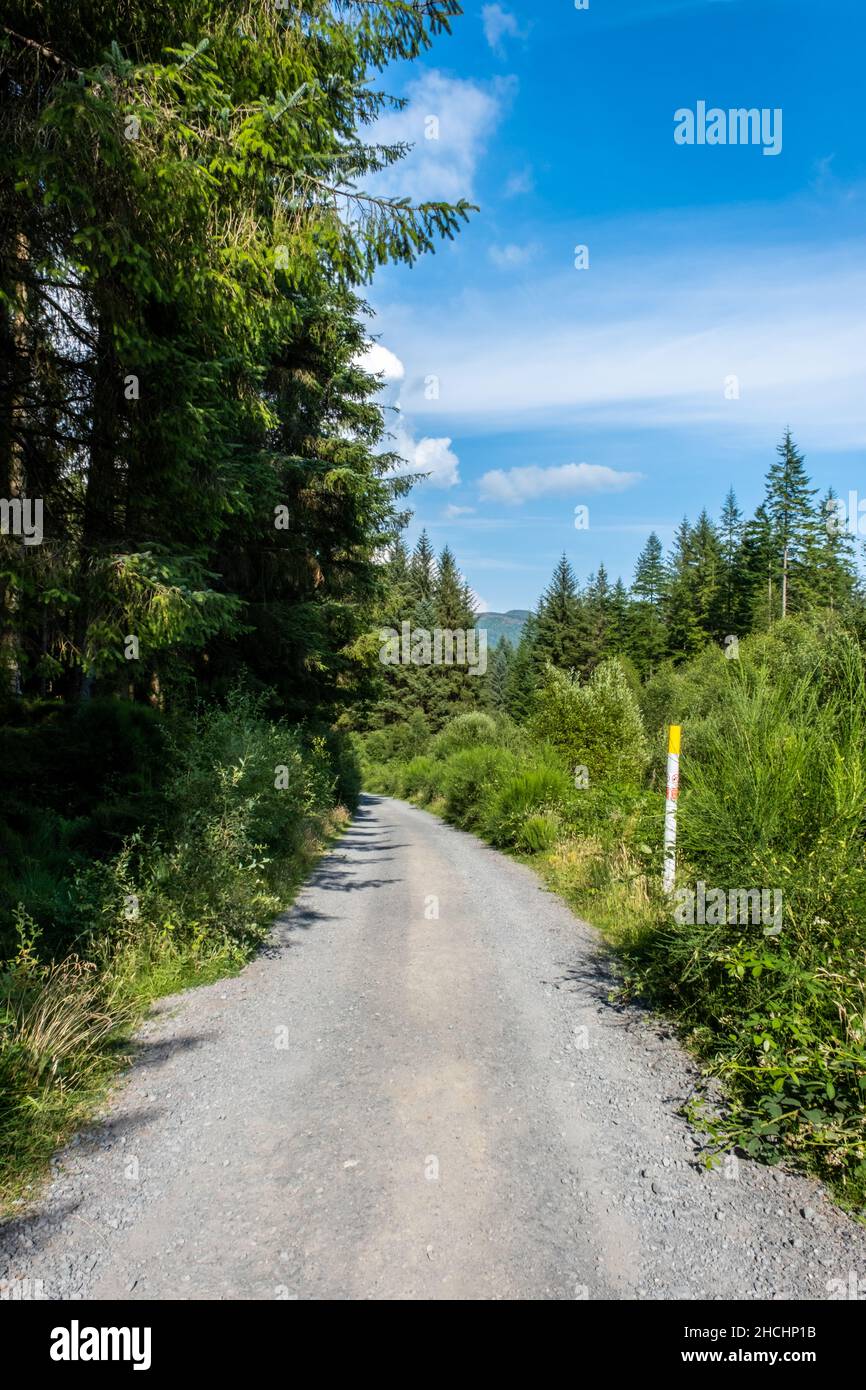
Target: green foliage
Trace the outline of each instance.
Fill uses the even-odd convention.
[[[556,841],[560,823],[554,815],[530,815],[516,834],[515,847],[519,850],[529,854],[541,853],[550,849]]]
[[[490,743],[482,743],[450,754],[440,768],[439,781],[445,800],[445,815],[455,824],[465,829],[476,829],[481,822],[486,805],[498,787],[513,771],[516,759],[507,751]]]
[[[549,665],[538,695],[535,713],[530,721],[530,730],[537,739],[547,741],[560,752],[568,766],[587,768],[590,782],[611,780],[638,783],[646,768],[648,753],[638,701],[618,660],[614,658],[601,663],[584,683]]]
[[[460,715],[451,720],[431,744],[431,752],[436,756],[443,759],[448,757],[453,753],[482,744],[494,744],[498,738],[498,727],[494,718],[484,712],[474,712]]]
[[[517,845],[527,821],[537,813],[555,809],[567,799],[571,789],[569,780],[563,772],[551,766],[541,766],[519,772],[506,779],[500,789],[490,802],[485,821],[485,833],[495,845],[506,847]]]
[[[196,715],[166,730],[145,711],[115,713],[96,704],[80,715],[79,740],[113,736],[131,720],[152,755],[170,768],[161,786],[161,813],[104,858],[56,856],[38,861],[49,887],[34,895],[26,861],[4,885],[8,903],[20,892],[22,905],[9,907],[0,966],[0,1076],[6,1088],[0,1107],[0,1195],[9,1194],[28,1165],[41,1163],[82,1114],[111,1071],[118,1038],[153,996],[239,968],[263,940],[277,912],[286,904],[319,848],[346,813],[333,810],[337,772],[326,740],[265,716],[266,699],[240,687],[223,706],[206,706]],[[339,741],[343,780],[350,780],[348,745]],[[91,769],[97,786],[103,773],[99,764]]]
[[[439,783],[440,766],[431,756],[419,755],[409,761],[403,770],[400,790],[402,795],[423,803],[431,799],[435,793]]]

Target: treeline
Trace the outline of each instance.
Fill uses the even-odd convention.
[[[92,1100],[128,1022],[152,995],[241,965],[359,790],[355,755],[337,725],[375,687],[366,635],[384,598],[379,553],[400,533],[405,483],[395,479],[378,381],[359,365],[369,336],[362,287],[384,262],[412,263],[462,224],[469,208],[383,197],[363,190],[406,151],[376,143],[369,127],[397,103],[378,87],[382,68],[418,57],[461,9],[455,0],[188,0],[184,3],[10,0],[0,22],[0,752],[4,770],[0,849],[0,1198],[16,1191]]]
[[[744,516],[731,489],[715,522],[704,509],[695,523],[683,518],[667,556],[656,533],[651,533],[637,561],[631,585],[611,578],[603,564],[580,585],[567,555],[563,555],[516,648],[504,636],[488,655],[488,675],[483,681],[455,668],[445,673],[410,667],[388,672],[373,721],[384,724],[422,711],[436,729],[449,714],[474,708],[506,713],[522,723],[530,716],[547,663],[586,679],[605,658],[618,656],[636,683],[649,679],[666,663],[680,664],[714,643],[735,655],[739,641],[751,633],[767,632],[784,617],[825,611],[836,614],[859,632],[864,622],[864,595],[856,564],[854,540],[831,489],[820,501],[791,433],[787,430],[766,476],[764,499],[750,518]],[[411,555],[399,540],[389,553],[389,597],[383,620],[398,627],[401,617],[417,627],[466,627],[476,622],[471,594],[447,546],[437,565],[425,533]]]
[[[467,208],[365,196],[360,185],[399,158],[404,149],[365,142],[364,129],[392,102],[374,83],[386,63],[416,57],[459,8],[453,1],[210,3],[105,5],[105,3],[7,4],[0,39],[0,221],[0,495],[5,501],[0,590],[1,697],[35,696],[73,701],[102,692],[162,704],[187,691],[223,693],[241,666],[291,714],[330,716],[364,691],[366,662],[352,652],[378,588],[374,554],[397,533],[399,484],[389,477],[376,381],[357,366],[366,336],[357,289],[384,261],[412,262],[465,217]],[[42,543],[20,534],[14,503],[39,500]]]

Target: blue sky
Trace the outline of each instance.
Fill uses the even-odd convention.
[[[415,468],[432,472],[413,492],[410,542],[425,525],[437,547],[450,543],[484,608],[533,607],[563,549],[582,580],[601,563],[629,581],[636,556],[653,528],[667,544],[682,515],[718,511],[730,484],[746,512],[754,509],[781,433],[790,424],[817,485],[866,497],[866,144],[862,76],[866,18],[856,0],[593,0],[581,11],[569,0],[503,0],[498,4],[466,2],[464,15],[421,62],[386,73],[385,87],[409,98],[406,110],[385,119],[379,137],[412,142],[411,156],[382,178],[378,187],[418,199],[467,197],[481,206],[467,230],[411,270],[391,267],[377,276],[368,297],[373,308],[371,365],[383,371],[383,398],[394,407],[396,442]],[[701,101],[709,107],[781,110],[781,151],[768,156],[760,145],[677,145],[674,114]],[[575,530],[574,507],[589,508],[589,528]],[[588,247],[588,269],[574,267],[577,246]]]

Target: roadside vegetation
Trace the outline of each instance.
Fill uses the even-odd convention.
[[[366,184],[401,159],[405,146],[376,144],[369,127],[396,104],[378,85],[382,68],[417,58],[461,10],[455,0],[265,3],[195,0],[176,5],[11,0],[0,33],[0,753],[3,771],[0,846],[0,1204],[25,1197],[54,1147],[82,1120],[123,1057],[131,1026],[154,996],[240,968],[353,803],[358,777],[341,725],[374,688],[366,637],[383,589],[379,553],[399,534],[408,483],[395,475],[377,377],[365,368],[370,319],[360,291],[381,264],[412,263],[465,222],[469,208],[367,194]]]
[[[55,1149],[87,1115],[126,1056],[132,1028],[155,997],[238,971],[260,944],[317,856],[346,821],[357,791],[357,767],[344,742],[267,718],[264,699],[239,688],[220,706],[207,706],[171,720],[125,702],[93,700],[71,717],[51,707],[31,711],[28,726],[3,730],[3,753],[17,753],[7,780],[2,833],[6,869],[0,888],[3,953],[0,962],[0,1191],[5,1204],[23,1198]]]
[[[598,597],[597,580],[579,594],[566,561],[561,564],[518,649],[505,654],[505,672],[493,662],[484,682],[462,673],[462,712],[443,722],[435,699],[435,669],[388,672],[389,691],[357,737],[367,789],[410,799],[504,850],[528,858],[547,882],[605,934],[621,959],[624,992],[666,1012],[727,1094],[723,1111],[700,1100],[693,1102],[694,1119],[710,1131],[718,1154],[730,1149],[821,1175],[850,1208],[866,1215],[866,666],[860,638],[860,599],[852,576],[845,613],[801,600],[798,612],[761,617],[733,646],[707,638],[689,660],[664,653],[671,576],[678,579],[675,558],[659,568],[659,604],[649,615],[642,597],[630,598],[632,622],[587,645]],[[689,917],[681,890],[702,884],[725,893],[764,890],[781,893],[781,922]],[[661,886],[667,726],[683,725],[676,895],[667,898]],[[404,601],[413,581],[420,588],[430,563],[434,609],[437,571],[422,544],[411,559],[398,558]],[[660,654],[651,662],[640,652],[646,631],[654,631]],[[391,717],[401,689],[410,691],[400,720]]]

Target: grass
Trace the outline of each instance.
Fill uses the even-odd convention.
[[[414,754],[415,776],[405,782],[400,757],[389,760],[381,731],[373,743],[379,760],[367,767],[369,789],[416,800],[536,867],[549,886],[600,929],[622,958],[625,994],[638,997],[674,1021],[684,1042],[725,1086],[725,1110],[701,1116],[720,1153],[731,1148],[769,1163],[784,1163],[824,1179],[844,1206],[866,1217],[866,660],[857,639],[834,620],[787,620],[768,635],[743,640],[737,663],[710,649],[690,664],[664,670],[641,690],[639,710],[613,671],[582,688],[559,676],[542,687],[528,734],[502,719],[477,752],[450,752],[456,741],[446,729]],[[764,890],[783,894],[782,930],[769,935],[759,921],[681,919],[661,890],[664,728],[666,722],[683,723],[678,890],[703,882],[725,893]],[[582,788],[567,775],[586,767],[590,785]]]
[[[335,780],[322,744],[305,750],[291,732],[262,720],[254,706],[235,703],[231,709],[209,713],[185,749],[179,749],[176,776],[166,792],[173,808],[181,808],[175,829],[144,836],[133,835],[112,858],[85,862],[66,883],[45,871],[37,902],[46,915],[39,921],[21,900],[5,929],[6,957],[0,963],[0,1217],[16,1215],[35,1197],[53,1154],[94,1114],[132,1053],[135,1028],[156,998],[238,973],[259,948],[278,912],[286,908],[319,856],[345,829],[350,813],[334,801]],[[20,893],[39,870],[29,857],[14,885]],[[277,764],[291,769],[291,781],[276,788],[273,770]]]

